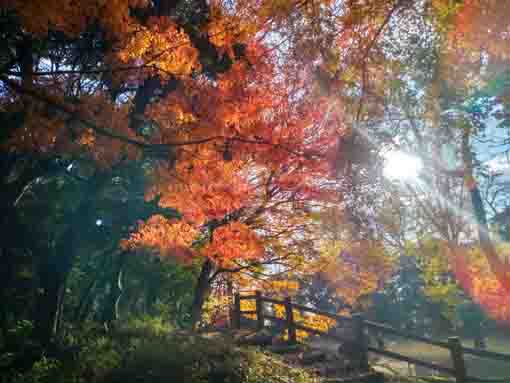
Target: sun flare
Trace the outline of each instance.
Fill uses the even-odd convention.
[[[423,167],[423,163],[419,158],[400,151],[390,151],[385,154],[384,174],[387,178],[405,180],[410,180],[417,177]]]

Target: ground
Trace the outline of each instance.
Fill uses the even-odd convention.
[[[444,366],[451,367],[451,358],[448,350],[430,345],[420,342],[393,339],[387,342],[387,349],[405,355]],[[510,378],[510,367],[508,363],[465,355],[468,376],[483,378]],[[371,365],[384,372],[394,372],[400,375],[406,375],[429,376],[435,372],[431,370],[392,359],[379,357],[371,353],[370,357]],[[488,337],[488,350],[491,351],[510,354],[510,334],[499,333]],[[313,348],[322,350],[331,353],[336,353],[339,343],[329,338],[315,338],[309,343]],[[462,339],[463,344],[468,347],[473,347],[473,339]]]
[[[317,371],[322,377],[347,376],[344,367],[344,358],[337,353],[339,342],[327,337],[312,337],[306,341],[307,347],[305,353],[302,348],[285,353],[284,357],[289,363],[302,366]],[[388,350],[412,357],[451,368],[451,358],[448,350],[423,343],[394,338],[387,340],[386,345]],[[468,376],[483,378],[510,378],[510,363],[491,360],[465,355]],[[428,376],[433,375],[434,371],[392,359],[377,357],[379,356],[370,353],[370,364],[378,370],[382,372],[406,376]],[[500,332],[489,337],[487,343],[489,351],[510,354],[510,333]],[[312,350],[319,350],[326,354],[326,358],[308,364],[303,362],[307,355],[314,357]],[[463,344],[468,347],[473,347],[473,339],[462,339]],[[239,332],[238,336],[245,336],[251,330]],[[271,352],[273,347],[266,346]]]
[[[446,366],[451,366],[451,359],[448,350],[428,345],[424,343],[411,341],[395,341],[388,344],[388,349],[408,356],[439,364]],[[510,367],[508,363],[473,357],[465,355],[467,370],[469,376],[484,378],[505,378],[510,377]],[[488,338],[488,350],[507,354],[510,353],[510,334],[498,334],[492,335]],[[377,362],[381,364],[388,364],[399,369],[401,371],[409,370],[407,363],[389,360],[384,358]],[[415,371],[418,376],[430,375],[431,371],[421,367],[415,367],[411,366],[410,370]],[[468,347],[473,347],[473,341],[470,339],[462,339],[463,344]]]

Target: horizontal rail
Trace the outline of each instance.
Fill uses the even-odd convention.
[[[352,338],[348,339],[350,338],[339,336],[341,335],[332,334],[319,330],[311,328],[310,327],[298,324],[295,324],[296,329],[297,329],[317,335],[321,336],[325,336],[329,338],[333,339],[341,343],[349,342],[353,342],[355,340]]]
[[[365,325],[370,328],[395,335],[415,340],[446,349],[450,349],[448,342],[436,340],[401,330],[395,328],[384,324],[370,321],[364,321]],[[483,358],[496,359],[501,361],[510,362],[510,355],[494,352],[466,347],[462,347],[462,351],[467,354]],[[292,307],[298,310],[324,316],[329,318],[347,322],[352,321],[352,317],[330,313],[302,305],[293,303]],[[284,305],[286,301],[268,297],[261,297],[261,300],[268,303]],[[247,295],[245,296],[241,296],[241,299],[256,299],[256,295]]]
[[[328,335],[326,332],[319,330],[311,328],[310,327],[298,324],[295,324],[295,328],[306,332],[311,333],[315,335],[322,335],[326,336]]]
[[[387,350],[383,350],[369,346],[367,351],[382,355],[390,358],[399,360],[417,365],[444,373],[454,376],[455,374],[455,370],[451,368],[446,367],[432,363],[409,357],[393,352]],[[316,335],[330,337],[340,341],[345,341],[346,339],[336,335],[332,335],[320,330],[315,329],[299,324],[295,324],[296,329]],[[478,383],[510,383],[510,379],[505,378],[489,379],[474,377],[467,377],[467,382]],[[266,315],[265,318],[276,322],[285,324],[285,320],[271,315]]]
[[[294,325],[296,329],[311,333],[317,335],[327,336],[340,342],[344,342],[349,340],[348,339],[335,335],[326,333],[326,332],[295,323]],[[265,319],[282,324],[286,326],[286,322],[284,319],[280,318],[270,315],[265,315],[264,318]]]
[[[462,350],[464,354],[469,354],[477,357],[484,358],[492,359],[506,362],[510,362],[510,356],[509,354],[505,354],[484,350],[471,348],[469,347],[462,347]],[[507,380],[510,382],[510,379]]]
[[[455,370],[450,368],[438,365],[434,363],[427,362],[417,359],[386,350],[383,350],[369,346],[368,349],[369,352],[376,353],[390,358],[399,360],[434,370],[454,376],[456,374]],[[466,379],[467,382],[480,383],[510,383],[510,378],[500,378],[490,379],[467,376]]]
[[[327,312],[312,308],[302,305],[297,304],[293,304],[292,307],[302,311],[311,313],[327,317],[341,321],[352,321],[352,317],[344,316]]]
[[[384,332],[389,333],[403,337],[412,339],[433,345],[439,347],[450,349],[450,345],[447,342],[435,340],[430,338],[421,336],[404,331],[396,329],[390,326],[370,321],[364,321],[364,324],[369,328],[375,329]]]
[[[289,342],[296,342],[295,329],[312,334],[331,338],[341,343],[354,343],[359,345],[361,352],[366,358],[367,352],[378,354],[390,358],[410,363],[446,374],[454,376],[458,382],[489,383],[510,383],[510,379],[488,379],[466,376],[463,354],[466,354],[481,358],[486,358],[510,363],[510,355],[461,346],[458,338],[453,338],[446,342],[414,334],[406,331],[400,330],[385,324],[365,320],[361,314],[351,317],[335,314],[298,304],[292,303],[290,297],[283,300],[262,296],[260,292],[244,296],[236,295],[235,306],[238,317],[249,315],[257,315],[258,328],[264,325],[264,320],[268,320],[276,323],[280,329],[288,329],[289,335]],[[395,335],[445,349],[449,351],[454,363],[454,367],[447,367],[408,356],[391,351],[369,346],[365,338],[363,329],[374,330],[383,333]],[[352,323],[354,336],[343,336],[312,328],[296,322],[292,314],[293,309],[326,317],[339,321]],[[285,306],[286,314],[285,319],[263,313],[263,302]],[[241,311],[239,303],[242,300],[255,300],[257,309],[248,311]],[[234,326],[240,327],[240,322],[233,320]]]
[[[262,301],[274,304],[285,305],[285,301],[272,298],[266,297],[262,297]],[[294,304],[293,305],[294,307]]]
[[[489,379],[474,377],[468,377],[470,376],[466,377],[466,381],[472,383],[509,383],[510,379],[506,378],[492,378],[494,379],[489,378]],[[422,376],[418,379],[425,381],[435,383],[442,383],[455,382],[455,379],[452,380],[447,378],[441,378],[425,376]]]
[[[276,316],[265,314],[264,317],[264,319],[267,319],[272,321],[277,322],[285,323],[285,320],[281,318],[276,317]]]
[[[240,300],[254,300],[256,299],[256,295],[241,295],[240,298]]]
[[[467,380],[468,382],[479,383],[508,383],[510,382],[510,378],[498,378],[490,379],[492,378],[484,379],[486,378],[469,377],[468,375]]]
[[[370,328],[400,336],[412,339],[433,345],[439,347],[450,349],[449,343],[445,342],[431,339],[431,338],[424,337],[404,331],[396,329],[390,326],[379,323],[369,321],[365,321],[366,326]],[[484,358],[493,359],[506,362],[510,362],[510,355],[467,347],[462,347],[463,353],[472,355],[477,357]]]
[[[382,355],[390,358],[399,360],[417,365],[434,370],[451,375],[455,376],[456,373],[454,369],[435,364],[435,363],[426,362],[415,358],[406,356],[390,351],[386,350],[382,350],[374,347],[368,346],[368,351],[374,353]]]
[[[350,321],[353,319],[350,317],[326,312],[306,306],[298,304],[292,303],[292,307],[298,310],[324,316],[341,321]],[[262,301],[274,304],[285,305],[285,301],[267,297],[262,297],[261,299]]]
[[[340,342],[344,342],[349,340],[338,335],[330,334],[326,332],[308,327],[297,323],[294,324],[294,325],[296,329],[304,331],[310,333],[315,334],[313,335],[326,336],[332,338]],[[275,316],[266,314],[263,319],[269,319],[267,320],[273,321],[286,326],[287,323],[286,323],[285,319],[279,318]]]

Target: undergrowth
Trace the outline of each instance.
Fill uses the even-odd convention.
[[[176,331],[157,318],[142,318],[128,321],[107,332],[103,328],[95,326],[87,326],[76,329],[68,329],[63,343],[57,352],[40,351],[36,358],[32,352],[29,357],[24,348],[11,348],[8,352],[5,346],[0,354],[1,383],[169,383],[173,382],[180,383],[318,383],[319,379],[298,368],[288,366],[277,356],[271,355],[254,348],[239,348],[225,338],[208,339],[194,333],[183,331]],[[19,335],[18,344],[25,344],[29,339],[26,329]]]

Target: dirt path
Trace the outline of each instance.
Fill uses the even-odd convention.
[[[387,350],[426,361],[438,364],[445,367],[452,367],[450,354],[448,350],[429,345],[419,342],[408,341],[396,342],[387,342]],[[473,357],[465,354],[465,359],[468,375],[481,378],[506,378],[510,377],[510,367],[509,363]],[[437,374],[437,372],[423,367],[392,359],[369,354],[370,364],[378,370],[406,376],[428,376]],[[340,343],[330,338],[322,338],[313,338],[307,343],[314,349],[320,350],[329,354],[335,354]],[[510,353],[510,337],[500,336],[499,337],[489,338],[488,343],[489,350],[505,353]],[[465,345],[472,347],[471,341],[464,341]]]
[[[387,358],[383,358],[377,357],[372,354],[369,358],[370,365],[382,372],[391,373],[397,373],[398,375],[413,376],[417,374],[420,376],[430,375],[430,372],[425,369],[415,368],[415,366],[407,363]],[[314,349],[319,350],[331,355],[338,355],[337,351],[341,343],[330,338],[321,337],[323,338],[315,338],[308,342],[307,343]]]
[[[443,349],[420,342],[406,341],[395,342],[388,347],[389,350],[420,359],[442,365],[442,366],[451,367],[451,358],[448,350]],[[464,355],[468,376],[483,378],[510,378],[510,363],[474,357],[468,355]],[[492,337],[488,339],[488,350],[508,354],[510,354],[510,338],[503,335],[496,337]],[[431,371],[421,367],[416,367],[416,374],[419,376],[430,375]],[[463,343],[470,348],[474,345],[471,340],[464,340]]]

